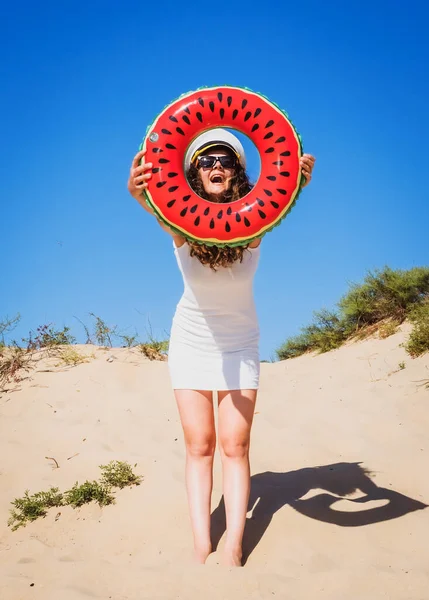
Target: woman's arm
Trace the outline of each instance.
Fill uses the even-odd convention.
[[[177,247],[182,246],[185,242],[185,238],[175,233],[166,225],[161,222],[152,208],[147,203],[143,192],[148,186],[147,182],[152,177],[152,173],[148,171],[153,167],[152,163],[145,163],[145,151],[139,151],[134,157],[131,168],[127,187],[130,193],[146,211],[157,218],[157,221],[161,228],[172,236]]]

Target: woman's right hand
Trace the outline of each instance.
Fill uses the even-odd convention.
[[[152,173],[148,171],[153,167],[152,163],[145,163],[145,155],[146,151],[142,150],[137,153],[134,158],[132,163],[127,187],[130,193],[144,208],[148,208],[143,196],[143,190],[147,188],[147,182],[152,177]]]

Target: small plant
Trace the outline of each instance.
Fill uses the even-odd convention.
[[[400,370],[406,369],[405,368],[405,362],[401,361],[403,362],[400,362],[398,366]]]
[[[384,339],[396,333],[396,332],[398,328],[399,324],[397,321],[394,320],[389,322],[381,324],[378,330],[379,337],[380,339]]]
[[[0,391],[6,385],[12,381],[16,383],[20,381],[22,370],[27,372],[30,370],[31,354],[18,346],[13,346],[3,350],[0,357]]]
[[[139,485],[143,477],[134,474],[131,467],[128,463],[119,461],[111,461],[108,465],[100,466],[102,473],[101,482],[108,487],[117,487],[121,489],[127,486],[135,485]]]
[[[362,284],[352,284],[348,292],[337,304],[338,310],[334,312],[324,310],[314,313],[313,323],[301,329],[301,334],[293,338],[289,338],[276,352],[280,360],[296,357],[306,352],[316,350],[323,352],[336,348],[349,339],[363,339],[377,332],[381,338],[395,333],[397,327],[416,309],[415,330],[410,338],[408,350],[413,357],[429,349],[428,333],[429,325],[418,309],[428,303],[429,291],[429,267],[418,267],[405,271],[386,268],[368,273]]]
[[[295,337],[289,339],[276,351],[279,359],[282,360],[296,357],[306,352],[314,351],[325,352],[336,348],[340,346],[346,338],[348,332],[345,324],[337,313],[322,308],[322,310],[314,312],[313,319],[313,323],[308,326],[301,328],[301,334]]]
[[[409,317],[414,326],[407,343],[405,346],[406,350],[413,358],[425,353],[425,352],[429,351],[429,301],[415,307],[410,313]]]
[[[51,488],[46,492],[38,492],[30,496],[28,490],[25,493],[24,497],[15,499],[12,503],[16,510],[11,510],[11,516],[7,524],[14,530],[26,525],[28,521],[33,521],[40,517],[44,517],[47,513],[47,509],[51,507],[63,505],[63,497],[58,488]]]
[[[162,361],[166,360],[166,354],[168,350],[169,341],[167,340],[159,341],[154,340],[144,343],[140,343],[138,347],[141,352],[150,360],[158,360]]]
[[[131,336],[123,334],[117,334],[117,338],[118,337],[123,340],[124,344],[124,347],[131,348],[137,345],[138,345],[138,334],[136,333],[135,335]]]
[[[148,322],[148,329],[146,330],[148,341],[139,344],[138,347],[141,352],[150,360],[157,360],[162,361],[166,360],[168,351],[169,343],[169,339],[162,340],[158,340],[154,337],[150,320]]]
[[[82,363],[86,363],[90,361],[90,357],[86,355],[81,354],[73,348],[66,348],[60,352],[59,357],[63,362],[55,366],[60,366],[60,364],[65,364],[70,366],[75,366]],[[95,357],[92,353],[91,358]]]
[[[72,506],[76,508],[95,500],[101,506],[112,504],[114,501],[114,496],[110,493],[110,489],[106,486],[96,481],[87,481],[79,485],[78,482],[69,490],[64,493],[64,503]]]
[[[58,488],[52,488],[47,492],[38,492],[30,496],[27,490],[24,497],[16,499],[11,503],[15,508],[10,510],[11,516],[7,524],[15,530],[24,525],[29,521],[33,521],[40,517],[46,516],[47,509],[56,506],[71,505],[74,509],[95,500],[101,507],[114,503],[115,499],[111,492],[113,488],[123,488],[127,486],[140,484],[142,477],[134,474],[131,467],[128,463],[119,461],[111,461],[108,465],[100,466],[102,473],[100,481],[86,481],[82,484],[76,483],[73,487],[62,494]]]
[[[6,317],[5,321],[0,321],[0,347],[5,347],[6,345],[4,335],[15,329],[21,318],[19,312],[14,318],[10,318]]]
[[[35,334],[30,330],[28,338],[23,338],[22,340],[27,346],[27,350],[32,351],[43,349],[49,349],[63,345],[69,345],[75,343],[75,338],[69,333],[70,329],[69,327],[65,327],[61,330],[57,330],[50,324],[46,324],[38,327]]]
[[[75,316],[74,318],[78,320],[84,328],[86,336],[86,339],[85,343],[88,344],[93,344],[93,341],[90,333],[88,328],[79,318]]]
[[[112,347],[111,335],[112,336],[116,335],[116,326],[112,328],[107,325],[101,318],[92,313],[89,314],[96,319],[95,328],[94,334],[98,344],[105,347],[107,346]]]

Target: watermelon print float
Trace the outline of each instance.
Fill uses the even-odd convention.
[[[190,240],[209,245],[226,246],[241,246],[261,237],[275,226],[284,218],[295,202],[301,189],[302,178],[299,160],[302,154],[301,139],[285,113],[266,98],[257,93],[238,87],[223,86],[211,88],[204,88],[183,95],[164,109],[148,129],[140,148],[146,150],[146,162],[153,163],[152,176],[144,193],[147,202],[153,209],[157,217],[174,231]],[[222,127],[236,130],[245,134],[253,141],[259,151],[261,162],[261,172],[258,180],[250,193],[238,200],[228,203],[215,203],[198,196],[189,185],[183,168],[185,153],[193,139],[203,132],[216,127]]]

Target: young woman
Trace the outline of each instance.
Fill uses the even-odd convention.
[[[223,471],[223,490],[227,525],[223,561],[226,565],[241,566],[243,537],[250,487],[249,444],[259,380],[259,331],[253,296],[253,280],[258,264],[261,239],[241,247],[212,247],[190,242],[160,223],[161,227],[172,236],[175,255],[184,280],[184,292],[174,315],[169,348],[169,370],[183,429],[186,448],[186,483],[194,542],[195,560],[203,564],[212,550],[210,538],[210,520],[213,465],[216,440],[212,392],[217,391],[218,411],[218,439]],[[214,203],[229,203],[247,194],[252,187],[246,174],[246,163],[244,150],[238,138],[225,129],[213,129],[198,136],[191,144],[185,156],[185,168],[190,185],[198,195]],[[143,151],[134,156],[128,183],[129,191],[145,210],[154,214],[142,196],[151,174],[152,163],[145,163]],[[301,168],[307,184],[311,179],[315,158],[305,153],[301,159]]]

